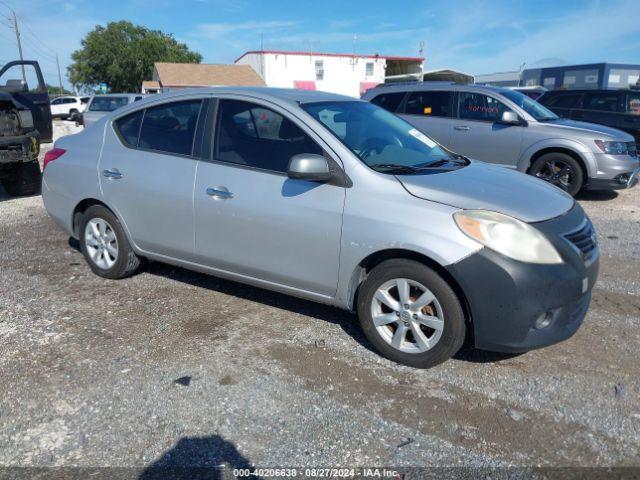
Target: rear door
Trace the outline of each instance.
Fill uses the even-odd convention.
[[[453,151],[474,159],[515,168],[520,155],[524,127],[517,125],[505,125],[498,122],[503,112],[511,109],[498,99],[492,96],[481,93],[459,91],[457,95],[457,118],[453,121],[451,147]]]
[[[305,153],[330,155],[321,146],[321,141],[310,129],[282,109],[269,103],[236,99],[221,99],[213,116],[216,125],[211,160],[199,162],[194,193],[197,262],[222,270],[326,296],[334,296],[337,287],[342,217],[346,189],[342,186],[287,178],[288,162],[293,155]]]
[[[153,253],[186,260],[192,259],[194,240],[193,215],[193,191],[199,143],[195,141],[197,124],[204,100],[196,98],[188,100],[175,100],[152,106],[117,118],[112,122],[107,122],[105,129],[105,141],[99,164],[99,169],[102,191],[107,204],[114,208],[127,227],[135,244],[141,249]]]
[[[40,134],[40,142],[45,143],[52,142],[53,134],[50,100],[44,79],[37,61],[13,61],[6,64],[0,71],[0,89],[12,94],[14,98],[32,110],[34,121],[34,125]]]
[[[442,145],[449,149],[453,149],[452,138],[453,117],[452,113],[453,109],[453,93],[449,91],[426,90],[428,91],[413,91],[409,93],[406,99],[400,107],[400,116],[416,127],[419,130]]]

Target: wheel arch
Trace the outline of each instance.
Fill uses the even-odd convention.
[[[529,160],[529,164],[527,168],[527,174],[536,160],[542,156],[551,153],[562,153],[567,155],[571,157],[578,162],[582,170],[583,174],[583,182],[586,183],[589,177],[589,172],[586,163],[584,159],[579,153],[574,150],[570,148],[564,147],[547,147],[539,150],[534,153]]]
[[[371,270],[381,263],[387,260],[398,259],[404,259],[413,260],[423,264],[437,272],[449,285],[453,290],[457,297],[463,309],[466,323],[469,328],[467,330],[467,337],[473,341],[473,325],[470,307],[467,298],[461,285],[445,267],[427,255],[412,250],[402,249],[384,249],[370,254],[359,262],[352,276],[349,297],[349,305],[352,310],[356,309],[357,304],[356,300],[360,287]]]

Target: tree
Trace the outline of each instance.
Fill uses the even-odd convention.
[[[46,86],[48,93],[50,97],[54,97],[62,95],[70,95],[73,93],[63,87],[62,91],[59,86],[53,86],[49,84],[46,84]]]
[[[166,34],[158,30],[153,30],[125,21],[111,22],[105,26],[96,26],[81,42],[82,48],[72,53],[71,57],[73,62],[68,68],[68,75],[71,83],[85,89],[91,89],[104,81],[112,92],[138,92],[143,80],[151,80],[154,62],[201,63],[202,57],[199,53],[190,51],[185,44],[177,42],[171,34]]]

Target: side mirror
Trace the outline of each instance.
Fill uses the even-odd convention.
[[[510,110],[508,110],[503,112],[499,122],[498,123],[509,125],[520,125],[521,123],[520,119],[516,113]]]
[[[311,181],[324,182],[330,180],[333,176],[330,170],[328,162],[324,156],[313,154],[297,154],[290,158],[287,174],[289,178]]]

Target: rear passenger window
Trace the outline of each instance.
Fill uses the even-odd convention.
[[[580,94],[563,94],[551,98],[547,101],[541,102],[546,106],[558,108],[574,108],[577,104],[581,96]]]
[[[147,108],[144,117],[140,134],[139,147],[164,152],[191,156],[197,122],[201,105],[201,100],[191,100],[189,101],[175,102]]]
[[[404,97],[405,93],[403,92],[397,92],[393,93],[390,93],[379,95],[373,98],[370,102],[381,107],[389,111],[394,112],[397,110]]]
[[[279,172],[287,172],[290,158],[297,154],[306,153],[322,155],[324,151],[306,133],[290,120],[274,111],[252,103],[232,100],[220,100],[218,109],[217,130],[215,145],[215,159],[221,161]]]
[[[406,103],[405,112],[407,114],[433,116],[434,117],[451,117],[451,92],[439,91],[427,91],[419,92],[411,92]]]
[[[115,127],[123,142],[130,147],[137,147],[140,128],[144,110],[140,110],[120,118],[115,121]]]
[[[615,112],[619,110],[618,106],[619,98],[617,94],[613,93],[589,93],[585,95],[584,106],[585,109],[609,112]]]
[[[459,92],[459,118],[464,119],[482,121],[495,122],[499,120],[503,112],[509,110],[503,103],[492,97],[482,94],[466,92]]]

